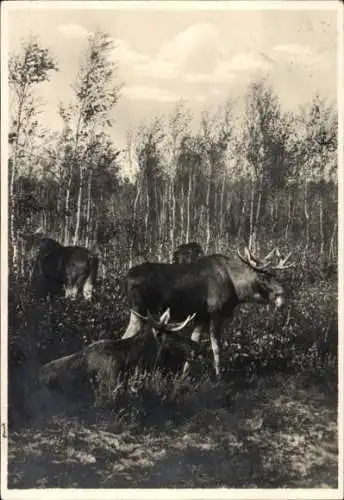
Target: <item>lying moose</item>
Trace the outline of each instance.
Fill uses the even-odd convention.
[[[163,360],[163,353],[168,351],[182,358],[182,362],[188,360],[192,361],[199,357],[206,357],[206,353],[199,344],[179,334],[185,328],[191,323],[195,315],[190,315],[182,323],[170,323],[170,311],[166,310],[157,321],[149,312],[147,317],[140,316],[141,320],[151,327],[152,332],[140,333],[130,338],[114,340],[110,339],[98,340],[74,354],[54,360],[42,366],[39,375],[40,384],[56,390],[64,394],[76,390],[82,392],[90,388],[90,384],[94,387],[98,387],[100,383],[105,382],[114,387],[119,381],[126,381],[139,365],[144,369],[152,370],[158,366],[160,356]]]

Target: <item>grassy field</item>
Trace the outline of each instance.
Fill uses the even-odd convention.
[[[70,404],[55,394],[43,391],[29,392],[30,385],[17,389],[15,369],[10,369],[13,390],[29,396],[27,406],[31,419],[14,418],[9,433],[9,488],[40,488],[199,487],[274,488],[279,487],[302,488],[316,487],[337,488],[337,407],[336,306],[337,288],[335,282],[323,281],[305,286],[292,294],[284,311],[272,317],[269,310],[255,306],[245,306],[239,310],[230,326],[234,336],[224,351],[225,375],[223,383],[214,383],[206,369],[186,378],[178,374],[163,375],[159,372],[143,374],[138,372],[130,379],[128,392],[117,395],[116,399],[95,403],[91,400]],[[10,345],[16,345],[30,331],[35,338],[27,345],[35,347],[42,363],[57,354],[56,347],[59,341],[61,355],[76,349],[76,340],[83,343],[103,331],[121,332],[126,320],[125,308],[118,298],[114,305],[112,296],[103,293],[102,303],[96,300],[91,308],[81,303],[43,313],[39,321],[39,308],[32,313],[33,304],[13,299],[10,329]]]

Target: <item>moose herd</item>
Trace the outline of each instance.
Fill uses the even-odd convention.
[[[173,253],[173,263],[146,262],[130,268],[122,284],[122,290],[126,297],[130,311],[130,319],[122,338],[97,340],[76,353],[49,362],[40,368],[40,382],[51,387],[68,387],[72,380],[92,380],[98,382],[123,375],[125,379],[132,370],[147,363],[155,367],[164,363],[165,352],[178,352],[183,357],[183,373],[187,372],[192,361],[200,357],[206,360],[206,353],[200,342],[202,334],[209,332],[216,378],[221,379],[221,349],[225,324],[230,319],[238,305],[245,302],[253,302],[273,305],[277,308],[281,306],[285,299],[284,287],[276,280],[277,271],[289,268],[294,264],[288,264],[290,254],[283,258],[276,247],[262,259],[257,258],[246,246],[243,256],[238,249],[233,259],[220,254],[205,255],[201,246],[194,241],[179,246]],[[39,297],[50,297],[63,292],[66,298],[74,298],[79,294],[90,301],[96,283],[99,260],[98,253],[79,246],[64,246],[40,231],[33,235],[23,237],[30,246],[35,249],[35,260],[32,275],[32,287]]]

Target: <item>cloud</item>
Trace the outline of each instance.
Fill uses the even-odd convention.
[[[222,46],[217,29],[215,26],[209,23],[200,23],[189,26],[185,31],[179,33],[171,40],[163,44],[158,54],[157,58],[161,60],[168,60],[173,61],[190,53],[192,53],[210,44],[213,45],[220,53],[224,52]]]
[[[279,53],[281,62],[286,62],[292,65],[302,65],[308,68],[318,66],[322,64],[321,60],[318,56],[313,53],[311,49],[307,46],[296,44],[290,44],[286,45],[278,45],[273,48],[275,53]]]
[[[238,72],[249,71],[261,69],[266,69],[268,66],[267,62],[260,56],[256,56],[250,53],[241,53],[236,55],[229,61],[224,63],[224,67],[223,72],[225,68],[227,71]]]
[[[262,57],[247,53],[240,53],[229,58],[221,41],[217,27],[210,23],[198,23],[189,26],[186,30],[182,31],[161,46],[155,57],[135,50],[124,39],[114,39],[115,47],[112,57],[120,64],[120,71],[127,77],[148,78],[164,80],[177,79],[192,83],[227,83],[233,81],[238,73],[254,71],[268,68],[270,64]]]
[[[187,82],[198,83],[227,83],[232,81],[236,79],[236,75],[229,70],[225,64],[220,63],[213,72],[207,73],[187,73],[183,75],[183,79]]]
[[[212,71],[216,65],[218,59],[225,53],[216,27],[209,23],[197,23],[190,26],[162,45],[154,58],[135,50],[129,46],[126,41],[119,39],[114,39],[117,48],[114,49],[113,58],[118,61],[125,70],[138,76],[155,78],[160,79],[170,79],[181,78],[185,72],[202,74],[202,73]]]
[[[305,46],[297,44],[286,44],[284,45],[278,45],[274,47],[275,52],[276,51],[281,52],[292,55],[311,55],[312,53],[311,49],[307,46]]]
[[[269,66],[267,62],[262,58],[248,53],[236,54],[232,59],[219,61],[213,71],[208,73],[203,73],[185,74],[184,79],[189,82],[225,83],[233,81],[237,78],[238,73],[267,69]]]
[[[142,77],[163,78],[173,78],[177,76],[175,68],[171,63],[154,59],[148,55],[135,50],[123,39],[113,39],[115,46],[111,57],[114,61],[118,62],[122,70],[127,73]]]
[[[125,86],[121,92],[123,96],[131,100],[145,100],[165,102],[175,102],[181,99],[185,99],[187,101],[195,101],[202,102],[206,100],[206,95],[199,93],[188,95],[186,93],[178,94],[174,92],[169,90],[156,87],[148,86],[133,86]]]
[[[220,97],[226,94],[227,88],[220,87],[216,86],[211,86],[209,89],[209,95],[215,97]]]
[[[134,50],[129,46],[125,40],[121,39],[114,38],[113,41],[115,45],[115,48],[112,55],[112,58],[120,63],[124,64],[128,66],[131,66],[135,68],[137,64],[147,64],[151,62],[151,58],[147,55],[141,53]]]
[[[180,68],[186,65],[192,70],[194,64],[198,64],[200,58],[203,65],[209,64],[213,64],[213,59],[217,59],[224,55],[225,51],[220,39],[217,27],[210,23],[198,23],[189,26],[187,29],[179,33],[169,41],[163,44],[158,53],[156,58],[156,62],[164,63],[165,62]]]
[[[173,92],[165,89],[161,89],[156,87],[146,86],[127,86],[122,89],[121,94],[129,99],[136,100],[151,100],[168,102],[172,102],[177,100],[181,97]]]
[[[84,38],[88,37],[90,33],[82,26],[77,24],[62,24],[57,27],[57,28],[64,36],[72,38]]]
[[[179,78],[180,74],[180,68],[175,64],[170,62],[164,61],[155,60],[151,60],[148,62],[140,62],[132,68],[139,76],[149,77],[159,79],[172,79]]]

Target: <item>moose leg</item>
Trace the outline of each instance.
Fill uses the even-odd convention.
[[[191,340],[196,341],[194,342],[199,342],[201,336],[203,331],[204,326],[203,325],[199,325],[194,328],[194,329],[191,336]],[[183,368],[183,374],[187,373],[187,372],[189,368],[189,361],[186,361]]]
[[[210,340],[213,353],[214,361],[214,366],[217,380],[220,380],[221,378],[220,353],[221,355],[221,335],[222,323],[219,318],[213,318],[210,323]]]
[[[139,318],[132,312],[130,312],[130,318],[129,323],[125,332],[122,337],[123,339],[132,337],[138,333],[143,327],[143,321]]]
[[[74,285],[73,286],[67,285],[66,284],[65,291],[65,298],[68,298],[75,299],[78,293],[78,287]]]
[[[92,297],[93,287],[91,276],[88,276],[83,286],[83,290],[82,290],[85,300],[91,300]]]

